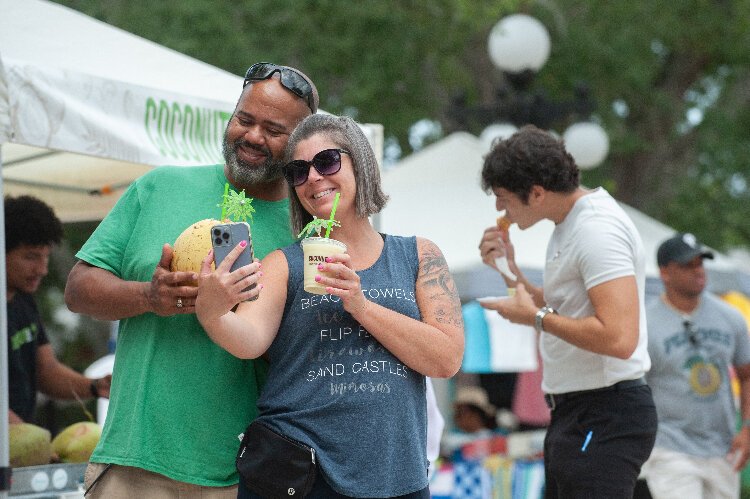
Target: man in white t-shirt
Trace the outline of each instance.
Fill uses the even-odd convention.
[[[494,268],[497,257],[506,256],[515,281],[505,276],[507,287],[517,289],[513,297],[484,304],[512,322],[534,326],[540,334],[540,349],[543,365],[542,387],[552,415],[545,441],[545,497],[550,498],[630,498],[642,465],[652,450],[658,422],[651,392],[643,377],[650,367],[644,306],[645,256],[641,240],[634,225],[615,200],[602,188],[589,190],[579,186],[579,169],[561,141],[534,126],[526,126],[508,139],[497,142],[485,159],[482,174],[482,188],[495,194],[497,211],[505,211],[505,217],[523,230],[547,218],[556,225],[547,248],[543,287],[538,287],[529,282],[517,266],[507,229],[492,227],[485,231],[479,248],[484,262]]]

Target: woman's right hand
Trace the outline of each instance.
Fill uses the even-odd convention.
[[[236,247],[231,250],[214,272],[210,267],[214,260],[214,254],[212,249],[203,260],[198,280],[199,284],[195,308],[201,322],[217,318],[229,312],[239,303],[257,297],[262,286],[258,284],[250,289],[246,289],[256,283],[263,273],[259,272],[260,262],[256,259],[250,264],[231,272],[231,267],[244,248],[245,241],[241,241]]]

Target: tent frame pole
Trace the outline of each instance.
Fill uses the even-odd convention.
[[[0,261],[0,302],[5,309],[0,315],[0,367],[0,411],[0,458],[0,499],[7,499],[10,486],[10,478],[12,471],[9,464],[9,437],[8,419],[9,403],[9,389],[8,366],[7,295],[6,259],[4,256]],[[0,245],[6,254],[4,201],[0,206]],[[2,171],[2,144],[0,144],[0,174]],[[2,175],[0,175],[0,193],[4,193]]]

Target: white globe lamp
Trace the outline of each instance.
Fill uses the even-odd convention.
[[[518,73],[528,70],[536,72],[545,64],[549,56],[551,45],[548,31],[542,23],[533,17],[523,14],[515,14],[503,18],[492,28],[488,40],[488,49],[491,60],[501,70],[512,73]]]
[[[488,126],[482,131],[479,137],[485,152],[489,152],[495,140],[503,140],[508,138],[516,132],[518,131],[518,128],[512,124],[508,123],[496,123]]]
[[[593,169],[597,166],[606,158],[609,148],[609,140],[605,130],[601,126],[596,123],[590,122],[580,122],[572,125],[564,132],[563,139],[566,149],[573,157],[578,167],[583,170]]]

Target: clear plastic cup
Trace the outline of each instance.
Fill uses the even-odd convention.
[[[320,237],[309,237],[301,240],[301,246],[303,250],[304,266],[304,290],[314,294],[326,294],[325,287],[319,283],[315,281],[315,276],[324,273],[316,267],[321,263],[325,263],[325,257],[340,253],[346,252],[346,245],[338,240]]]

